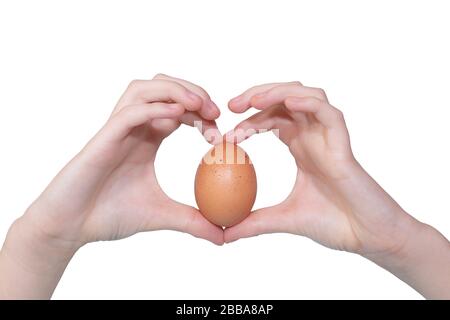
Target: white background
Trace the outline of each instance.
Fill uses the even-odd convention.
[[[305,85],[324,87],[332,103],[344,111],[356,157],[381,185],[413,216],[434,226],[450,238],[449,168],[450,106],[449,90],[450,80],[449,11],[445,1],[181,1],[2,1],[0,8],[0,242],[15,218],[21,215],[57,172],[102,125],[130,80],[150,78],[158,71],[184,78],[204,86],[223,111],[218,125],[224,133],[249,114],[236,115],[226,110],[227,101],[248,87],[265,82],[301,80]],[[53,298],[269,298],[359,298],[414,299],[422,297],[391,274],[359,256],[327,249],[305,238],[280,234],[262,236],[219,247],[181,233],[163,231],[136,235],[126,240],[90,244],[80,250],[70,264]],[[193,182],[197,164],[209,147],[193,128],[183,127],[165,141],[157,157],[158,178],[167,193],[177,200],[194,205]],[[280,202],[289,192],[294,182],[295,166],[288,150],[271,134],[257,136],[243,144],[255,164],[259,181],[256,208]]]

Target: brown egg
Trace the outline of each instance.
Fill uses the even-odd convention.
[[[228,227],[235,225],[245,219],[250,213],[256,197],[257,184],[254,168],[246,152],[237,145],[228,143],[222,143],[212,148],[203,158],[197,170],[195,181],[195,195],[197,204],[201,213],[211,222],[219,226]]]

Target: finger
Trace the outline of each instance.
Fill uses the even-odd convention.
[[[130,105],[123,108],[117,113],[112,116],[105,127],[105,132],[111,139],[120,139],[126,137],[132,129],[147,122],[152,119],[171,118],[176,118],[181,116],[185,111],[184,107],[180,104],[174,103],[170,104],[164,103],[150,103],[148,104],[144,104]]]
[[[288,228],[287,229],[288,222],[283,211],[284,211],[283,205],[278,205],[270,207],[257,210],[251,213],[247,218],[237,225],[225,229],[224,234],[224,239],[225,243],[229,243],[239,239],[251,237],[263,234],[283,232],[287,232]]]
[[[198,113],[204,118],[208,120],[212,120],[217,119],[220,115],[220,111],[216,104],[212,101],[208,93],[201,87],[197,85],[183,79],[178,78],[163,74],[160,73],[155,76],[154,79],[167,80],[177,82],[198,95],[203,99],[203,103],[201,108]]]
[[[311,88],[296,84],[285,84],[278,86],[274,87],[264,92],[261,92],[252,96],[250,99],[250,105],[258,109],[264,109],[273,105],[278,104],[283,104],[285,99],[290,96],[297,97],[313,97],[323,101],[328,102],[325,92],[321,89],[317,88]]]
[[[241,122],[232,130],[231,130],[224,135],[226,141],[232,143],[240,143],[245,140],[256,134],[262,133],[270,131],[275,128],[278,119],[269,108],[253,115]]]
[[[198,111],[202,106],[203,101],[200,96],[178,83],[172,81],[162,80],[136,80],[132,81],[123,95],[120,99],[114,113],[120,111],[125,106],[135,104],[158,102],[166,102],[171,103],[173,102],[182,104],[187,111]]]
[[[238,96],[230,100],[228,104],[230,110],[237,113],[241,113],[244,112],[250,108],[250,101],[251,97],[255,95],[266,91],[278,86],[288,84],[295,84],[301,86],[301,83],[296,81],[297,82],[291,82],[283,83],[279,82],[277,83],[271,83],[255,86],[245,91]]]
[[[285,100],[285,104],[286,108],[294,112],[306,112],[313,113],[316,119],[326,127],[332,129],[332,128],[341,129],[345,129],[345,123],[342,112],[324,101],[315,97],[287,97]]]
[[[201,87],[193,83],[183,79],[171,76],[164,74],[160,73],[156,75],[155,75],[153,79],[165,80],[177,82],[187,88],[193,92],[197,94],[204,99],[211,99],[209,95],[206,90],[205,90]]]
[[[196,237],[204,239],[218,245],[223,245],[224,241],[223,234],[223,229],[211,223],[203,217],[197,209],[180,203],[175,203],[174,207],[171,209],[171,213],[166,216],[166,228],[172,230],[188,233]]]
[[[194,127],[196,127],[208,143],[215,144],[222,142],[222,135],[219,130],[215,121],[213,120],[205,120],[196,113],[192,112],[186,112],[180,117],[180,121],[185,124]]]

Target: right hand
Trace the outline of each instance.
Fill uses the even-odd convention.
[[[294,188],[285,201],[274,206],[257,210],[241,223],[225,230],[225,241],[230,242],[241,238],[254,236],[265,233],[284,232],[306,236],[328,247],[367,255],[376,254],[388,254],[400,250],[418,222],[404,212],[396,202],[365,172],[355,159],[351,150],[349,137],[342,113],[330,104],[323,90],[304,86],[298,82],[265,84],[251,88],[229,102],[230,111],[241,113],[252,107],[262,110],[242,122],[232,131],[226,135],[227,141],[239,143],[260,129],[279,129],[279,139],[287,145],[297,164],[297,178]]]

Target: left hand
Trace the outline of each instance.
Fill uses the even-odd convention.
[[[114,240],[124,238],[139,232],[167,229],[185,232],[219,245],[223,244],[223,230],[207,221],[197,209],[170,199],[159,186],[155,174],[154,161],[160,143],[183,123],[190,125],[196,120],[201,120],[203,130],[210,130],[220,136],[214,120],[219,116],[219,110],[202,88],[183,80],[158,74],[153,80],[141,80],[133,81],[120,99],[107,123],[91,140],[58,174],[44,191],[18,220],[11,226],[0,254],[0,299],[46,299],[50,297],[71,258],[80,247],[87,243],[102,240]]]
[[[223,230],[208,222],[197,209],[170,199],[159,186],[155,175],[154,160],[160,143],[183,123],[192,126],[195,120],[203,121],[203,130],[209,129],[218,130],[214,120],[221,114],[217,107],[211,100],[205,90],[187,81],[159,74],[151,80],[137,80],[132,82],[120,99],[107,123],[76,157],[59,173],[39,198],[31,205],[23,219],[33,222],[34,227],[47,237],[78,247],[89,242],[101,240],[114,240],[127,237],[138,232],[167,229],[185,232],[220,245],[223,241]]]

